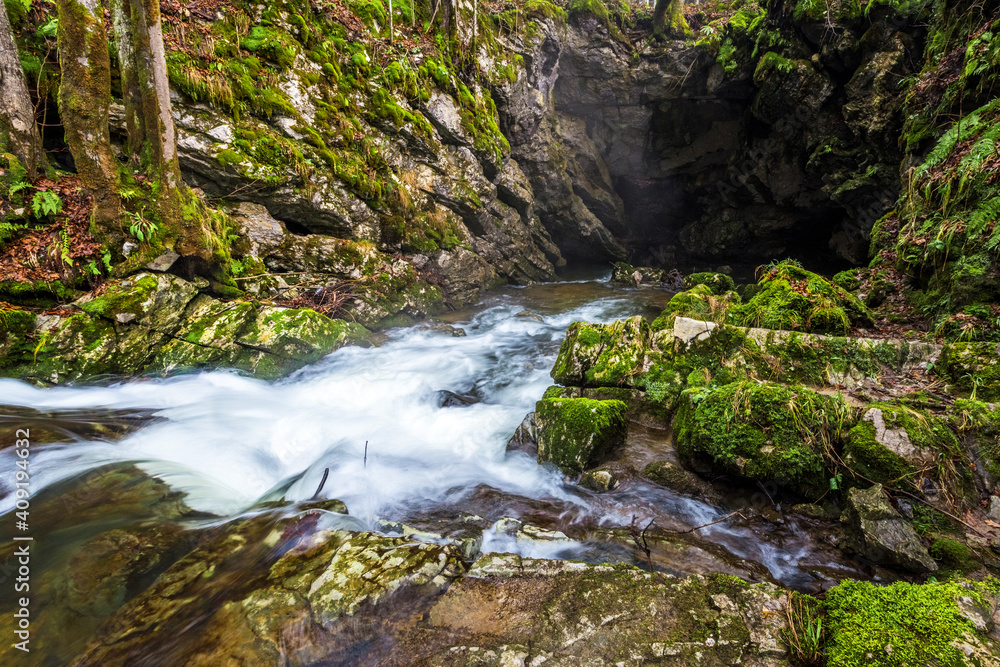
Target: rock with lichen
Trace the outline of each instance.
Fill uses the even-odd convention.
[[[854,488],[849,490],[843,519],[855,532],[856,547],[865,557],[875,562],[896,566],[917,573],[934,572],[939,568],[912,527],[889,503],[883,492],[883,485],[877,484],[865,490]]]

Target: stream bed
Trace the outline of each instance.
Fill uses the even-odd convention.
[[[431,541],[469,527],[478,528],[482,552],[515,552],[527,556],[632,564],[676,574],[725,572],[753,580],[770,580],[798,590],[817,591],[844,577],[872,578],[865,566],[846,559],[808,518],[782,511],[763,493],[733,491],[712,504],[631,476],[607,494],[583,489],[552,465],[540,465],[526,453],[506,451],[507,440],[551,383],[549,373],[568,324],[576,320],[607,322],[634,315],[656,317],[671,296],[667,291],[614,288],[604,278],[496,290],[473,310],[451,314],[442,322],[391,330],[377,348],[346,347],[282,380],[270,383],[224,371],[194,373],[163,379],[139,379],[108,385],[40,389],[15,380],[0,380],[0,471],[0,529],[6,537],[14,527],[15,429],[31,428],[32,533],[35,543],[41,625],[79,627],[79,636],[63,635],[70,649],[85,639],[95,622],[70,621],[61,582],[86,540],[116,527],[165,522],[195,532],[276,507],[326,498],[345,502],[350,515],[324,513],[319,527],[413,534]],[[669,431],[632,423],[628,446],[631,457],[648,458],[670,449]],[[677,537],[655,540],[648,554],[638,547],[630,527],[652,525]]]

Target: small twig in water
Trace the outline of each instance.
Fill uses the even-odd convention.
[[[631,537],[638,548],[645,553],[650,572],[653,572],[653,567],[651,559],[651,549],[648,544],[646,534],[650,527],[654,526],[654,521],[652,518],[644,529],[640,532],[636,525],[636,521],[637,517],[633,515],[629,530]]]
[[[683,531],[679,531],[663,530],[664,533],[677,535],[690,533],[715,524],[720,523],[732,517],[737,515],[744,519],[747,518],[738,511],[735,511],[710,523],[703,524]]]
[[[320,494],[324,487],[328,477],[329,471],[328,466],[324,471],[321,481],[317,489],[312,498],[313,499],[318,498]]]

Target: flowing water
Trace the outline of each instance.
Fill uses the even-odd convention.
[[[681,531],[715,521],[735,511],[751,512],[749,497],[712,505],[633,478],[610,493],[598,494],[582,489],[552,466],[541,466],[526,454],[504,451],[507,440],[550,383],[549,372],[568,324],[576,320],[607,322],[633,315],[656,316],[670,296],[666,291],[621,289],[596,280],[502,289],[488,297],[474,310],[449,316],[449,323],[466,334],[458,338],[444,327],[421,325],[390,331],[380,347],[347,347],[283,380],[268,383],[223,370],[110,385],[39,389],[14,380],[0,380],[0,396],[6,440],[15,427],[30,427],[48,442],[34,446],[31,464],[33,494],[70,497],[98,472],[133,464],[180,492],[203,526],[251,513],[264,501],[302,502],[314,496],[328,468],[320,496],[342,500],[350,511],[347,527],[393,531],[404,525],[437,527],[473,514],[485,530],[483,551],[517,551],[525,555],[647,563],[627,532],[631,523]],[[726,571],[812,590],[837,577],[862,575],[797,518],[753,522],[738,515],[690,534],[682,544],[657,545],[649,556],[656,567],[670,572]],[[112,495],[89,495],[87,511],[68,524],[58,509],[35,518],[62,526],[48,542],[51,564],[61,562],[53,555],[116,523],[110,517],[128,503]],[[0,450],[0,522],[5,532],[13,525],[15,455],[12,447]],[[640,452],[669,446],[667,432],[635,426],[629,445]],[[565,535],[520,540],[502,518],[510,516]]]

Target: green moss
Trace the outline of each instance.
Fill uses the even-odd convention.
[[[708,284],[696,283],[688,290],[674,295],[662,313],[651,324],[652,331],[660,331],[672,328],[676,317],[684,317],[703,321],[724,322],[731,304],[739,302],[739,297],[733,292],[721,298],[714,297],[713,289]]]
[[[875,482],[898,486],[916,473],[913,465],[877,441],[875,427],[871,422],[861,421],[850,431],[844,448],[845,460],[850,467]]]
[[[789,387],[770,383],[736,382],[721,387],[689,389],[683,393],[675,424],[675,429],[679,455],[697,468],[706,467],[753,481],[777,481],[804,495],[819,495],[828,489],[823,453],[826,449],[840,442],[843,432],[853,424],[854,413],[841,397],[823,396],[803,387]]]
[[[939,562],[942,570],[967,574],[982,568],[982,563],[973,550],[967,545],[956,540],[944,538],[934,540],[929,550],[930,555]]]
[[[641,363],[649,343],[650,331],[649,324],[639,316],[605,325],[594,325],[582,322],[574,322],[568,329],[566,339],[561,345],[559,355],[552,370],[552,379],[561,384],[583,386],[618,386],[626,383],[639,372]]]
[[[800,330],[818,333],[837,333],[846,335],[852,326],[871,326],[873,320],[871,312],[856,296],[816,274],[803,269],[793,262],[785,261],[772,265],[759,280],[761,289],[744,305],[730,309],[730,321],[738,325],[790,330]]]
[[[620,400],[601,401],[583,398],[546,398],[536,404],[536,417],[538,425],[538,458],[540,462],[551,461],[567,472],[578,473],[591,466],[599,463],[624,442],[627,425],[628,406]]]
[[[80,305],[81,310],[93,316],[114,319],[116,315],[129,313],[139,316],[143,314],[143,304],[158,287],[158,283],[155,277],[147,275],[126,288],[120,284],[110,286],[104,294]]]
[[[697,285],[704,285],[708,287],[713,295],[720,296],[730,291],[735,291],[736,287],[735,283],[732,277],[726,274],[710,272],[700,272],[685,276],[683,280],[683,286],[685,290],[689,290]]]
[[[830,641],[827,645],[828,667],[904,667],[933,664],[956,667],[969,664],[966,656],[956,644],[976,635],[972,622],[963,617],[957,603],[958,598],[971,598],[975,604],[986,605],[984,596],[989,591],[985,585],[972,582],[952,582],[917,585],[901,582],[882,587],[868,582],[846,581],[827,592],[825,604]]]

